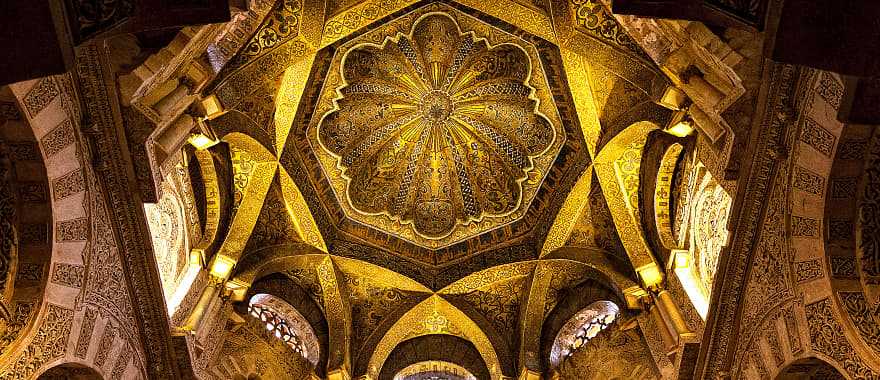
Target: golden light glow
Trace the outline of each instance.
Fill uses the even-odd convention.
[[[219,140],[210,138],[204,134],[200,133],[194,133],[189,137],[188,142],[198,150],[205,150],[219,143]]]
[[[458,378],[466,380],[476,380],[476,378],[465,368],[450,362],[430,360],[416,363],[410,365],[401,370],[394,376],[393,380],[404,380],[413,377],[413,378],[418,377],[417,375],[428,373],[435,374],[450,374],[454,375]],[[527,379],[532,379],[531,377]]]
[[[212,94],[202,100],[201,103],[205,110],[206,119],[210,120],[222,115],[225,112],[222,105],[216,95]]]
[[[693,122],[687,119],[680,121],[667,129],[666,132],[675,136],[680,137],[685,137],[690,135],[694,130],[693,126]]]
[[[225,279],[229,276],[233,267],[236,263],[234,259],[223,255],[216,256],[210,269],[210,274],[215,277]]]
[[[350,375],[349,377],[348,372],[345,368],[341,368],[328,372],[327,377],[328,380],[350,380]]]
[[[391,21],[380,32],[387,32],[380,47],[369,44],[346,44],[333,56],[326,81],[335,85],[324,87],[307,131],[313,152],[320,162],[344,213],[351,219],[426,248],[436,249],[454,244],[524,217],[551,165],[565,143],[566,135],[553,98],[547,97],[549,84],[539,52],[527,42],[509,38],[505,44],[495,44],[486,32],[466,31],[473,28],[491,29],[493,25],[463,22],[456,15],[456,9],[442,7],[445,13],[418,9],[412,16]],[[459,62],[445,57],[444,52],[460,51],[466,58],[473,54],[501,54],[512,63],[501,68],[502,74],[484,72],[485,68],[469,58]],[[395,53],[398,43],[412,44],[415,54],[427,57],[423,63],[400,61],[406,70],[398,72]],[[434,34],[448,36],[433,42],[430,49],[421,43]],[[387,101],[386,86],[399,89],[401,94]],[[369,122],[359,119],[362,112],[379,115]],[[376,70],[374,75],[360,75],[365,69]],[[518,132],[505,129],[514,124]],[[385,84],[374,86],[376,79]],[[461,46],[477,46],[462,50]]]
[[[674,257],[674,261],[675,269],[686,268],[690,266],[690,260],[689,253],[685,250],[673,250],[672,252]]]
[[[658,287],[663,280],[663,276],[659,268],[656,264],[652,263],[641,267],[636,270],[645,287],[649,288]]]
[[[672,229],[671,212],[673,187],[674,187],[673,181],[675,170],[683,149],[682,145],[675,143],[668,148],[661,159],[661,165],[658,170],[654,192],[654,221],[662,244],[669,249],[679,248],[679,244],[676,240]]]
[[[687,100],[687,96],[684,92],[677,88],[672,86],[667,86],[657,103],[662,106],[669,109],[674,110],[680,110],[684,104]]]
[[[467,340],[474,344],[490,371],[491,380],[501,380],[500,365],[497,355],[488,337],[482,329],[462,311],[438,295],[434,295],[419,303],[408,311],[386,332],[371,355],[369,369],[380,369],[394,348],[402,341],[416,337],[432,334],[445,334],[457,336]],[[370,375],[378,379],[378,373],[371,373]]]
[[[231,299],[234,301],[242,301],[244,300],[249,287],[249,285],[243,282],[237,281],[234,279],[226,282],[226,287],[231,293]]]
[[[687,250],[673,250],[673,255],[674,271],[695,308],[703,320],[705,320],[709,309],[709,303],[707,291],[699,280],[693,266],[691,265],[690,254]]]
[[[636,309],[640,307],[639,300],[644,297],[648,296],[648,293],[642,288],[638,286],[633,286],[629,288],[623,290],[626,303],[628,308],[632,309]]]
[[[195,265],[190,262],[187,265],[186,270],[177,288],[167,302],[167,308],[169,312],[169,316],[173,314],[181,304],[202,268],[201,265]]]
[[[197,249],[193,249],[190,251],[189,260],[189,264],[191,265],[195,265],[199,266],[203,265],[204,261],[204,251],[203,249],[199,249],[195,248]]]
[[[577,223],[589,202],[589,197],[592,179],[592,166],[582,173],[580,177],[566,199],[561,209],[557,215],[552,225],[542,248],[540,256],[543,257],[564,245],[571,235]]]

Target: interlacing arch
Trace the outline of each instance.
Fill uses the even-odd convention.
[[[577,249],[558,252],[543,260],[504,265],[475,273],[438,291],[432,291],[412,280],[383,268],[352,259],[317,253],[308,254],[304,246],[287,245],[268,248],[245,255],[233,275],[233,282],[254,284],[247,293],[263,292],[277,296],[280,286],[269,288],[261,284],[267,281],[295,283],[300,295],[294,298],[307,299],[320,307],[330,331],[328,337],[332,343],[334,334],[341,340],[349,337],[353,374],[376,376],[383,372],[392,352],[403,342],[415,337],[439,334],[457,336],[473,345],[491,372],[493,378],[515,375],[514,339],[531,336],[522,323],[533,323],[516,319],[500,323],[514,323],[508,326],[498,325],[499,320],[487,320],[478,300],[487,297],[508,297],[516,309],[530,305],[544,310],[545,304],[557,302],[558,291],[586,277],[609,284],[615,300],[623,300],[623,291],[637,286],[609,263],[602,267],[603,260],[596,259],[587,264],[575,261],[598,253],[576,253]],[[345,329],[356,327],[375,330],[362,332],[333,331],[332,325]],[[549,283],[534,282],[545,277],[535,276],[536,271],[560,274],[548,277]],[[385,296],[394,306],[389,310],[382,303]],[[346,355],[338,350],[328,355]],[[538,320],[538,330],[542,322]]]

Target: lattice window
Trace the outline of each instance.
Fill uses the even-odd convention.
[[[607,328],[617,319],[619,308],[615,303],[608,301],[598,301],[591,304],[577,313],[564,324],[557,334],[550,352],[550,362],[555,367],[585,345],[591,339]]]
[[[300,337],[290,327],[287,321],[276,311],[267,305],[255,304],[249,304],[249,314],[253,317],[264,323],[267,330],[273,333],[271,334],[284,342],[296,352],[305,356],[305,351]]]
[[[292,306],[283,300],[272,295],[260,293],[250,298],[248,311],[249,315],[264,325],[270,334],[283,342],[308,361],[314,366],[318,365],[320,350],[318,340],[313,329],[307,320]]]

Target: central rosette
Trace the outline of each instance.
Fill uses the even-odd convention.
[[[454,108],[454,105],[447,94],[442,91],[431,91],[425,95],[422,99],[420,106],[423,116],[428,121],[434,123],[442,123],[447,121]]]
[[[531,66],[529,55],[519,46],[512,44],[492,45],[470,32],[462,33],[456,21],[446,14],[431,13],[416,21],[410,34],[385,39],[381,46],[369,43],[355,46],[344,55],[340,67],[343,85],[337,88],[334,110],[325,114],[318,127],[317,137],[322,147],[336,159],[336,164],[346,182],[346,199],[357,212],[370,216],[384,215],[393,222],[411,226],[421,238],[440,239],[450,235],[457,228],[466,228],[487,218],[502,218],[518,210],[523,205],[523,183],[532,174],[541,179],[544,175],[534,167],[534,159],[548,151],[558,134],[546,117],[540,114],[529,81]]]

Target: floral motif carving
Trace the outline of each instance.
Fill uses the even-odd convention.
[[[785,358],[781,350],[780,341],[779,343],[778,334],[775,328],[775,321],[770,321],[770,329],[765,335],[776,367],[781,366],[785,360]]]
[[[690,175],[688,192],[686,202],[688,208],[682,211],[682,216],[685,220],[679,232],[679,241],[689,241],[688,246],[704,289],[708,292],[712,290],[716,270],[722,249],[727,243],[729,233],[727,229],[728,220],[733,200],[727,192],[713,177],[703,164],[699,163],[695,165]]]
[[[14,102],[0,101],[0,124],[3,124],[4,121],[11,120],[21,120],[21,115],[18,108]]]
[[[372,0],[356,7],[329,20],[324,28],[323,38],[326,43],[342,37],[346,34],[369,22],[392,12],[409,3],[409,0]]]
[[[31,142],[5,142],[5,147],[9,155],[13,160],[20,161],[41,161],[41,156],[35,144]]]
[[[56,201],[63,199],[71,195],[81,192],[85,189],[85,185],[82,170],[74,170],[53,180],[53,185],[52,185],[54,197]]]
[[[431,13],[415,21],[409,34],[386,39],[381,46],[369,44],[360,45],[347,52],[339,68],[344,84],[335,89],[340,95],[333,110],[325,114],[315,131],[320,148],[334,157],[335,163],[323,162],[325,170],[331,172],[338,166],[345,181],[345,191],[336,195],[354,209],[354,218],[380,228],[390,224],[412,229],[415,242],[433,247],[455,241],[437,242],[458,231],[457,241],[511,220],[509,216],[528,206],[548,167],[564,139],[561,126],[552,124],[539,110],[531,75],[533,63],[523,48],[512,44],[492,46],[483,38],[473,33],[463,33],[455,20],[447,14]]]
[[[834,178],[831,180],[830,187],[829,196],[834,199],[847,199],[853,197],[853,195],[857,193],[857,178]]]
[[[791,218],[791,235],[794,237],[818,237],[819,229],[818,220],[806,217],[793,215]]]
[[[77,342],[73,355],[81,359],[85,359],[89,347],[97,316],[97,310],[90,308],[85,308],[85,310],[79,336]]]
[[[749,360],[752,366],[757,373],[760,379],[764,379],[769,378],[768,371],[760,353],[757,348],[752,348],[754,349],[749,350],[748,355]]]
[[[841,141],[835,158],[841,160],[862,160],[866,151],[868,142],[866,140],[858,139],[847,139]]]
[[[724,285],[720,289],[719,298],[727,301],[718,305],[706,328],[715,333],[708,351],[705,367],[698,375],[702,378],[714,378],[731,369],[725,359],[734,355],[745,355],[743,347],[749,340],[737,326],[753,326],[756,311],[766,310],[768,306],[764,299],[754,301],[743,296],[743,290],[750,281],[773,281],[773,289],[758,289],[754,293],[773,295],[774,300],[782,299],[788,295],[786,272],[769,274],[765,269],[758,274],[749,269],[759,265],[752,262],[755,257],[754,242],[761,236],[773,238],[772,251],[761,253],[762,267],[768,264],[788,266],[785,248],[785,216],[791,213],[785,209],[784,189],[788,189],[787,176],[776,174],[780,166],[780,159],[786,149],[782,142],[794,140],[796,130],[780,116],[782,110],[793,108],[794,99],[800,79],[800,69],[791,65],[771,64],[769,68],[769,100],[767,110],[761,117],[762,128],[754,150],[754,158],[746,184],[737,187],[738,197],[742,197],[742,208],[733,231],[735,237],[730,243],[724,277]],[[747,300],[754,304],[745,312],[740,305]],[[765,221],[765,214],[778,219],[771,222]],[[772,212],[763,212],[768,205],[774,208]],[[770,223],[770,229],[764,229]]]
[[[0,378],[4,380],[22,380],[31,378],[39,368],[55,359],[64,355],[71,328],[73,317],[73,310],[49,303],[46,309],[46,315],[39,329],[36,333],[24,354],[15,361]]]
[[[831,241],[851,241],[853,237],[854,229],[853,221],[848,219],[831,219],[828,223],[828,239]]]
[[[553,367],[557,367],[581,349],[589,349],[587,344],[610,326],[618,317],[619,309],[617,305],[609,301],[597,301],[579,311],[560,327],[551,347],[549,361]]]
[[[871,141],[871,146],[868,153],[862,178],[863,183],[858,202],[858,227],[856,235],[857,239],[857,255],[860,259],[862,271],[868,276],[875,277],[880,276],[880,237],[878,233],[880,229],[880,134],[875,133]]]
[[[26,223],[21,225],[19,233],[19,243],[22,245],[45,245],[49,240],[49,227],[44,223]]]
[[[839,108],[843,97],[844,89],[843,84],[830,73],[824,70],[820,75],[819,84],[817,88],[817,93],[831,105],[835,109]]]
[[[230,61],[228,66],[234,69],[245,65],[267,52],[272,50],[296,37],[299,33],[300,21],[302,6],[301,2],[297,0],[279,0],[275,5],[253,36],[241,50],[238,56]]]
[[[880,376],[864,363],[847,340],[842,327],[836,319],[829,298],[806,305],[805,309],[810,333],[811,346],[815,350],[829,356],[840,363],[852,379],[876,379]]]
[[[355,347],[360,348],[375,327],[380,325],[396,308],[406,303],[410,295],[392,287],[384,286],[375,282],[370,279],[354,275],[345,275],[344,279],[351,298],[351,318],[354,323],[361,328],[352,332],[352,340]]]
[[[77,218],[74,219],[56,222],[56,241],[60,242],[77,241],[85,241],[88,237],[88,218]]]
[[[99,368],[103,367],[110,352],[114,340],[116,336],[117,328],[112,325],[112,323],[108,322],[104,329],[97,348],[94,359],[94,365]]]
[[[5,289],[13,261],[16,255],[16,250],[18,243],[14,223],[16,211],[15,205],[16,201],[11,184],[13,177],[13,172],[6,153],[0,148],[0,290]]]
[[[121,352],[118,357],[116,361],[110,374],[109,379],[113,380],[117,380],[122,378],[124,372],[132,358],[132,350],[127,344]]]
[[[41,138],[40,142],[47,157],[50,157],[67,147],[71,145],[75,142],[75,135],[71,121],[66,119]]]
[[[186,221],[182,204],[171,178],[166,178],[162,185],[162,196],[156,204],[145,204],[144,208],[152,239],[153,250],[166,297],[170,297],[175,292],[180,272],[184,269],[187,262],[187,253],[185,249],[186,229]]]
[[[94,243],[89,252],[82,299],[107,310],[126,322],[119,325],[134,329],[123,332],[129,341],[138,341],[142,345],[144,358],[138,357],[147,378],[173,378],[175,373],[172,366],[174,362],[167,315],[162,298],[160,281],[152,268],[154,263],[143,216],[142,206],[130,201],[136,178],[130,174],[123,146],[119,145],[120,127],[115,120],[120,111],[117,97],[108,84],[115,83],[115,77],[110,78],[105,70],[109,65],[104,51],[96,45],[85,45],[76,51],[77,73],[84,114],[88,115],[89,124],[82,128],[92,155],[86,161],[92,162],[95,171],[90,180],[90,186],[101,190],[106,199],[92,196],[88,199],[93,222],[91,239]],[[138,301],[132,304],[132,298]]]
[[[512,278],[512,279],[474,290],[464,295],[464,299],[480,311],[493,325],[498,332],[506,337],[512,346],[516,344],[519,331],[517,325],[520,319],[520,308],[524,283],[524,278]]]
[[[793,187],[807,192],[812,194],[821,195],[824,189],[824,185],[825,181],[823,177],[812,171],[803,167],[797,166],[794,172]]]
[[[59,95],[59,91],[54,81],[51,77],[47,77],[40,80],[25,96],[22,102],[24,107],[32,119],[34,117],[42,110],[53,100]]]
[[[803,347],[801,344],[800,334],[793,309],[791,306],[784,311],[783,316],[785,328],[787,332],[788,342],[789,348],[793,354],[797,354],[803,351]]]
[[[16,281],[40,281],[43,277],[43,265],[38,263],[19,262],[18,269],[16,275]]]
[[[18,337],[20,332],[27,326],[30,317],[35,310],[36,303],[32,302],[17,302],[12,309],[12,313],[10,320],[6,321],[6,331],[0,334],[0,350],[4,349],[8,346]]]
[[[809,260],[794,262],[795,276],[796,282],[801,283],[813,280],[823,276],[822,268],[819,259],[811,259]]]
[[[855,257],[847,257],[831,256],[829,260],[831,275],[832,277],[841,279],[852,278],[858,278],[856,271]]]
[[[611,13],[604,6],[601,1],[595,0],[571,0],[574,12],[575,21],[579,28],[588,34],[622,48],[643,56],[645,56],[641,49],[623,29]]]
[[[838,292],[837,295],[851,322],[855,326],[865,343],[876,352],[880,354],[880,326],[873,317],[871,309],[863,292]]]
[[[801,141],[811,146],[821,153],[828,157],[831,157],[836,137],[830,132],[814,120],[806,116],[801,136]]]
[[[565,362],[559,371],[563,379],[581,379],[588,380],[633,378],[644,379],[657,379],[661,378],[651,358],[648,347],[637,330],[622,331],[613,327],[611,330],[599,334],[585,345],[583,349],[577,351],[571,359]]]
[[[81,265],[62,263],[55,263],[52,271],[51,282],[66,286],[79,288],[82,287],[83,279],[84,267]]]
[[[18,182],[18,192],[19,198],[22,202],[35,203],[43,203],[48,201],[48,191],[44,182]]]

